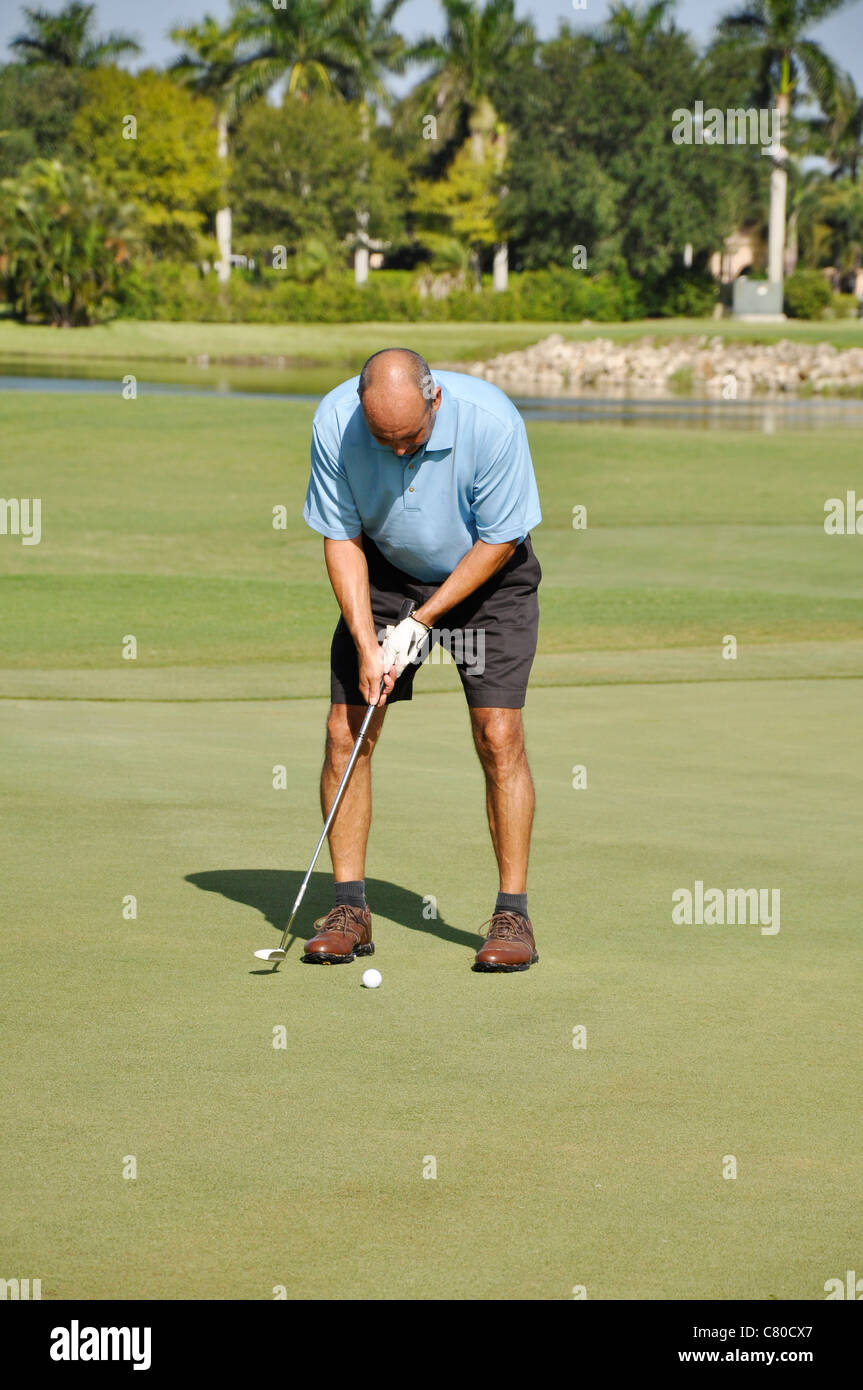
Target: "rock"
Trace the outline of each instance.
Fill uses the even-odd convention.
[[[794,392],[805,381],[816,389],[834,390],[841,386],[863,386],[863,348],[839,349],[828,343],[806,344],[783,339],[770,345],[726,341],[720,335],[683,337],[658,341],[650,335],[624,344],[602,337],[570,342],[557,332],[527,348],[470,364],[468,371],[514,391],[528,389],[538,394],[585,388],[613,392],[633,389],[651,392],[670,392],[672,377],[677,385],[686,374],[711,394],[733,378],[737,395],[748,396],[754,391],[773,394]]]

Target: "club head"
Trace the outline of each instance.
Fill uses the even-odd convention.
[[[286,952],[278,947],[271,949],[266,949],[256,950],[254,954],[256,958],[272,963],[276,963],[281,961],[286,957]]]

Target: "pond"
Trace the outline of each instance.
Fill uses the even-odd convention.
[[[863,428],[863,400],[856,398],[798,398],[794,396],[728,401],[700,396],[638,397],[620,394],[584,394],[578,397],[511,396],[525,420],[712,429],[739,429],[770,434],[785,429]],[[193,363],[51,363],[49,376],[44,362],[0,361],[0,390],[101,394],[120,394],[125,374],[136,377],[138,395],[173,394],[187,396],[240,395],[316,403],[343,375],[329,366],[290,368],[199,366]]]

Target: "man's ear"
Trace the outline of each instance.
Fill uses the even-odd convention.
[[[439,408],[442,400],[442,387],[437,386],[432,403],[432,410],[436,412]]]

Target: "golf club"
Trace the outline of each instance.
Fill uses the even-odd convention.
[[[315,864],[336,812],[359,753],[373,714],[377,706],[377,702],[369,704],[347,765],[339,785],[309,866],[299,890],[287,925],[283,934],[278,948],[255,950],[255,958],[272,963],[274,971],[278,969],[278,965],[286,956],[286,944],[290,935],[293,922],[303,898]],[[405,600],[398,616],[397,623],[411,615],[416,605],[413,600]],[[378,697],[379,699],[384,687],[384,679],[382,676]]]

